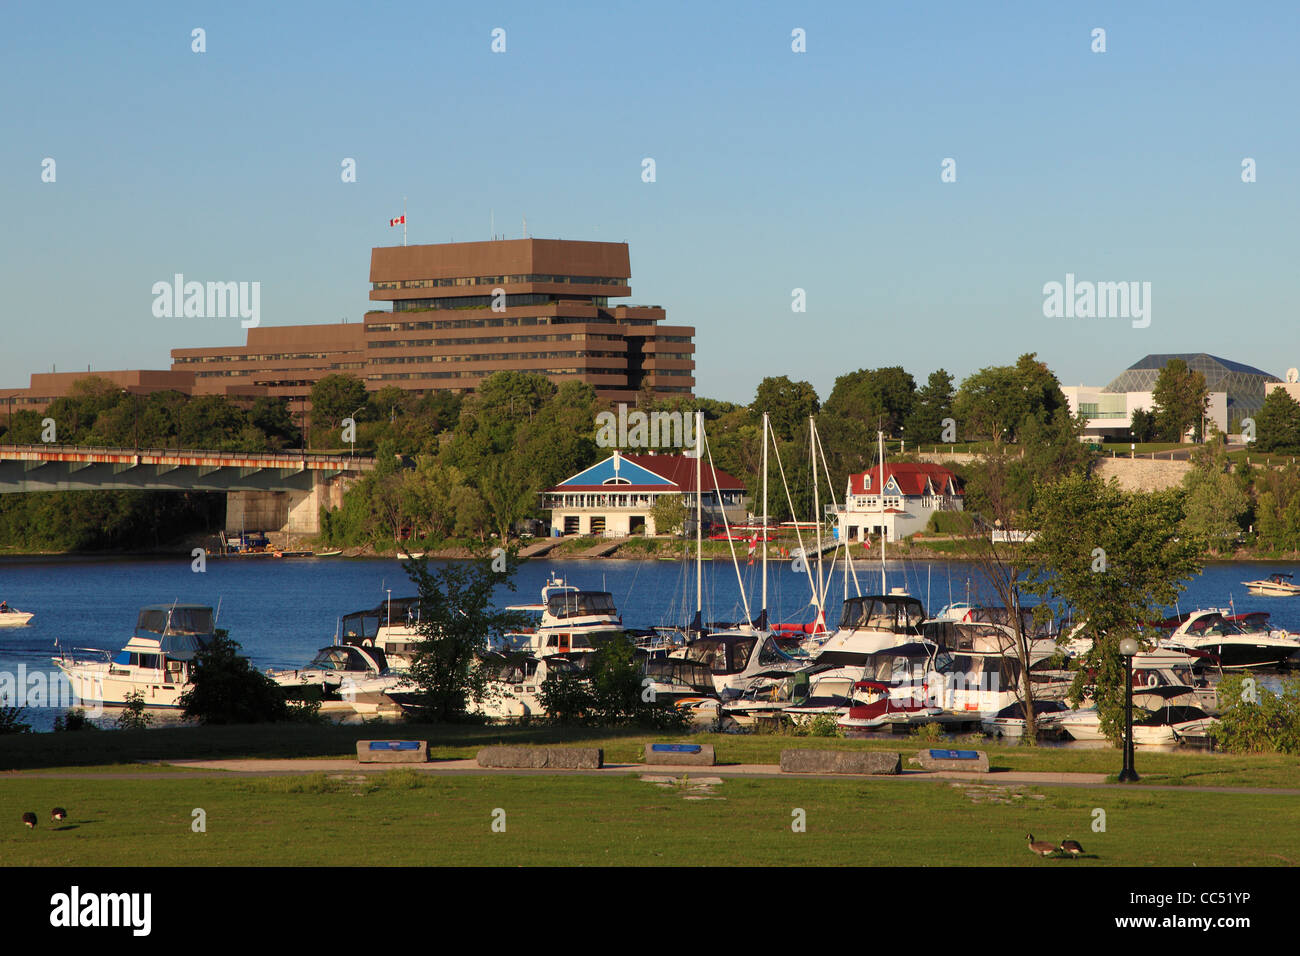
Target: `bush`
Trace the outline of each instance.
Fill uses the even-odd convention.
[[[611,640],[596,651],[587,671],[579,673],[554,673],[542,685],[540,697],[547,714],[559,723],[592,726],[631,726],[664,731],[684,731],[690,724],[689,716],[670,704],[643,698],[643,676],[631,644],[624,640]]]
[[[87,718],[85,711],[81,708],[76,708],[63,715],[56,717],[53,724],[53,731],[58,732],[71,732],[87,730],[93,731],[99,728]]]
[[[1300,680],[1284,679],[1280,695],[1260,685],[1257,678],[1247,673],[1225,677],[1218,686],[1219,720],[1210,729],[1210,735],[1223,750],[1236,753],[1252,753],[1273,752],[1292,754],[1300,753]]]
[[[20,707],[0,706],[0,735],[8,734],[31,733],[31,728],[30,724],[20,721],[25,709]]]
[[[127,695],[122,713],[116,719],[116,727],[120,730],[140,730],[147,729],[152,720],[152,716],[145,712],[145,704],[143,692],[137,691]]]
[[[963,534],[970,533],[973,528],[973,517],[965,512],[945,511],[937,511],[932,513],[926,527],[926,533],[951,534]]]
[[[218,633],[205,648],[198,653],[192,688],[179,698],[185,717],[203,724],[240,724],[285,721],[289,716],[284,692],[270,677],[255,670],[248,659],[238,654],[239,644]]]

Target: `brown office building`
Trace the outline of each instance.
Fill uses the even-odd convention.
[[[251,398],[262,395],[285,398],[305,409],[313,384],[328,374],[347,373],[361,377],[372,392],[392,385],[413,392],[473,390],[483,378],[502,370],[538,372],[558,383],[575,380],[590,384],[605,401],[634,403],[643,388],[663,397],[694,394],[694,327],[664,325],[665,313],[660,306],[610,305],[608,299],[630,296],[629,250],[625,243],[522,239],[372,249],[370,300],[391,304],[388,309],[368,312],[361,323],[252,327],[243,346],[172,349],[171,371],[127,371],[33,375],[30,388],[0,390],[0,400],[15,408],[41,409],[86,374],[105,375],[130,391],[147,392],[169,387],[193,395],[212,394]]]
[[[371,390],[391,385],[419,391],[473,389],[484,377],[505,369],[543,373],[557,383],[574,379],[592,385],[603,399],[633,402],[642,387],[664,396],[694,393],[694,328],[661,325],[666,313],[658,306],[608,305],[608,299],[631,295],[628,246],[621,243],[523,239],[372,249],[370,299],[391,303],[391,310],[367,313],[365,318],[366,382]]]
[[[239,347],[189,348],[172,349],[172,370],[191,372],[194,377],[194,394],[262,394],[305,402],[315,382],[328,374],[349,373],[365,378],[365,347],[363,327],[360,323],[340,324],[323,325],[271,326],[248,329],[246,345]]]

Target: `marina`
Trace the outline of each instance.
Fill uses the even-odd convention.
[[[0,567],[0,583],[16,605],[41,612],[26,626],[0,632],[0,668],[58,675],[56,639],[61,649],[88,648],[107,658],[122,652],[143,605],[168,601],[220,609],[220,622],[258,669],[299,670],[331,643],[378,641],[390,667],[397,667],[418,634],[403,596],[414,590],[397,560],[305,559],[289,563],[212,562],[204,574],[194,574],[187,560],[70,558],[4,562]],[[499,589],[498,606],[514,605],[547,587],[557,572],[565,579],[609,595],[618,620],[639,630],[674,625],[691,618],[694,595],[694,562],[542,561],[522,564],[515,590]],[[965,598],[968,578],[972,579],[971,603],[978,604],[974,570],[967,562],[886,562],[889,587],[904,587],[923,606],[941,608]],[[1213,564],[1189,583],[1180,606],[1228,606],[1244,614],[1256,607],[1242,587],[1238,564]],[[769,612],[773,622],[797,622],[809,619],[807,578],[784,567],[769,574]],[[737,577],[721,563],[704,575],[701,588],[706,618],[733,621],[744,617]],[[1300,606],[1267,604],[1273,630],[1300,631]],[[782,694],[769,689],[747,695],[750,711],[778,710]],[[31,706],[25,716],[37,730],[48,730],[62,710]],[[827,608],[842,607],[842,578],[833,574],[828,583]],[[756,567],[741,568],[741,579],[752,594],[759,586]],[[852,684],[862,675],[847,673],[842,706],[847,714]],[[909,726],[912,715],[891,715],[885,725]],[[694,688],[684,660],[676,668],[687,687]],[[1281,672],[1268,667],[1261,680],[1276,680]],[[908,635],[892,635],[890,645]],[[607,609],[602,627],[610,627]]]

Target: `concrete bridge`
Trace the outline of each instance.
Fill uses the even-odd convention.
[[[99,490],[203,491],[227,493],[226,530],[235,531],[245,529],[313,534],[319,532],[319,507],[340,507],[347,484],[375,466],[375,459],[301,453],[250,453],[203,450],[133,449],[40,444],[36,445],[0,445],[0,493]]]

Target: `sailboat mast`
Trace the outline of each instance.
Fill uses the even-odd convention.
[[[696,511],[697,525],[697,588],[697,614],[702,622],[702,489],[701,469],[703,452],[703,416],[702,411],[697,411],[696,416],[695,449],[696,461],[695,478],[697,505]]]
[[[815,423],[814,419],[810,416],[810,456],[812,460],[812,476],[814,495],[814,518],[816,530],[817,565],[817,590],[820,601],[824,596],[821,532],[820,508],[817,461]]]
[[[763,412],[763,440],[762,463],[763,477],[762,484],[763,504],[762,543],[762,587],[761,616],[765,622],[768,603],[767,561],[768,495],[768,460],[767,456],[768,448],[767,442],[769,423],[768,412]]]
[[[885,541],[887,534],[887,528],[885,519],[883,467],[884,461],[883,438],[883,432],[878,430],[879,478],[879,490],[881,509],[881,595],[888,594],[887,587],[885,565]]]

